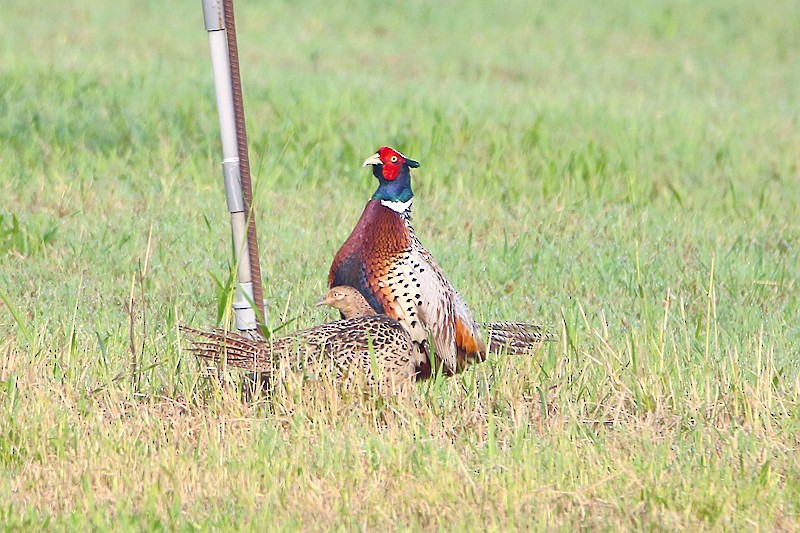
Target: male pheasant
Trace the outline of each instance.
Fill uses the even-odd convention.
[[[334,258],[328,277],[328,286],[348,285],[357,289],[376,312],[395,318],[406,328],[415,344],[426,350],[428,337],[432,337],[435,354],[447,375],[458,373],[471,364],[485,360],[486,346],[465,302],[448,280],[429,252],[418,241],[411,223],[411,207],[413,200],[410,169],[418,167],[419,163],[388,147],[383,147],[363,163],[370,166],[379,183],[377,189],[367,204],[357,224]]]
[[[202,331],[182,326],[181,330],[196,337],[189,349],[197,357],[219,363],[225,360],[228,365],[261,373],[265,383],[287,371],[317,374],[332,370],[336,378],[346,385],[356,378],[365,380],[367,385],[376,387],[382,391],[399,391],[416,378],[418,373],[429,374],[428,363],[424,356],[412,342],[408,332],[395,320],[383,314],[336,321],[296,332],[276,339],[255,340],[218,329],[210,332]]]
[[[520,354],[528,353],[540,346],[542,342],[556,340],[556,336],[551,333],[545,333],[541,325],[512,321],[482,323],[482,327],[487,333],[489,345],[488,351],[495,354],[503,351],[507,353]],[[345,319],[374,315],[375,311],[367,302],[359,291],[352,287],[346,286],[337,286],[330,289],[318,305],[327,305],[338,310]]]

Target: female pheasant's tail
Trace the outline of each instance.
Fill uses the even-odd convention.
[[[212,331],[203,331],[179,325],[180,330],[195,337],[188,350],[198,358],[206,360],[218,365],[224,363],[236,367],[258,372],[268,372],[272,370],[273,362],[270,351],[264,348],[270,344],[262,340],[253,340],[231,332],[220,329],[216,329]]]
[[[492,322],[483,324],[483,328],[488,333],[489,352],[496,353],[503,351],[507,353],[520,354],[529,353],[541,346],[543,342],[558,340],[557,335],[546,332],[541,325],[519,322]]]

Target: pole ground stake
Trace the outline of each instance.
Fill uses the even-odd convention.
[[[258,250],[255,219],[252,209],[252,190],[241,87],[232,0],[202,0],[205,26],[208,33],[223,153],[223,178],[228,209],[231,217],[231,226],[238,282],[234,297],[233,307],[236,329],[246,332],[258,329],[258,320],[265,321],[265,315]],[[256,303],[258,316],[250,303]]]

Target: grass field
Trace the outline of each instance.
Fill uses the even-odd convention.
[[[518,319],[541,322],[561,337],[534,356],[494,358],[454,379],[421,383],[405,399],[354,398],[323,387],[317,396],[290,390],[273,401],[243,401],[235,387],[218,387],[186,352],[176,326],[213,327],[231,266],[228,218],[221,183],[218,127],[200,2],[12,2],[0,20],[0,444],[0,527],[5,530],[382,529],[494,529],[797,530],[800,526],[800,82],[800,3],[788,0],[773,2],[508,2],[502,9],[489,2],[239,2],[237,16],[265,288],[271,327],[302,328],[334,318],[312,304],[323,294],[330,260],[355,223],[376,182],[359,164],[384,143],[394,146],[423,164],[414,175],[416,232],[482,320]],[[132,352],[141,370],[131,375]]]

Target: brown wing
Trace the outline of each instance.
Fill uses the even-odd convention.
[[[484,361],[486,356],[486,346],[482,338],[479,325],[472,317],[468,307],[461,296],[448,280],[430,253],[423,249],[420,244],[419,254],[424,263],[429,265],[439,283],[443,286],[442,291],[452,303],[452,314],[454,337],[454,352],[452,356],[452,364],[449,369],[453,373],[461,372],[472,363]]]

